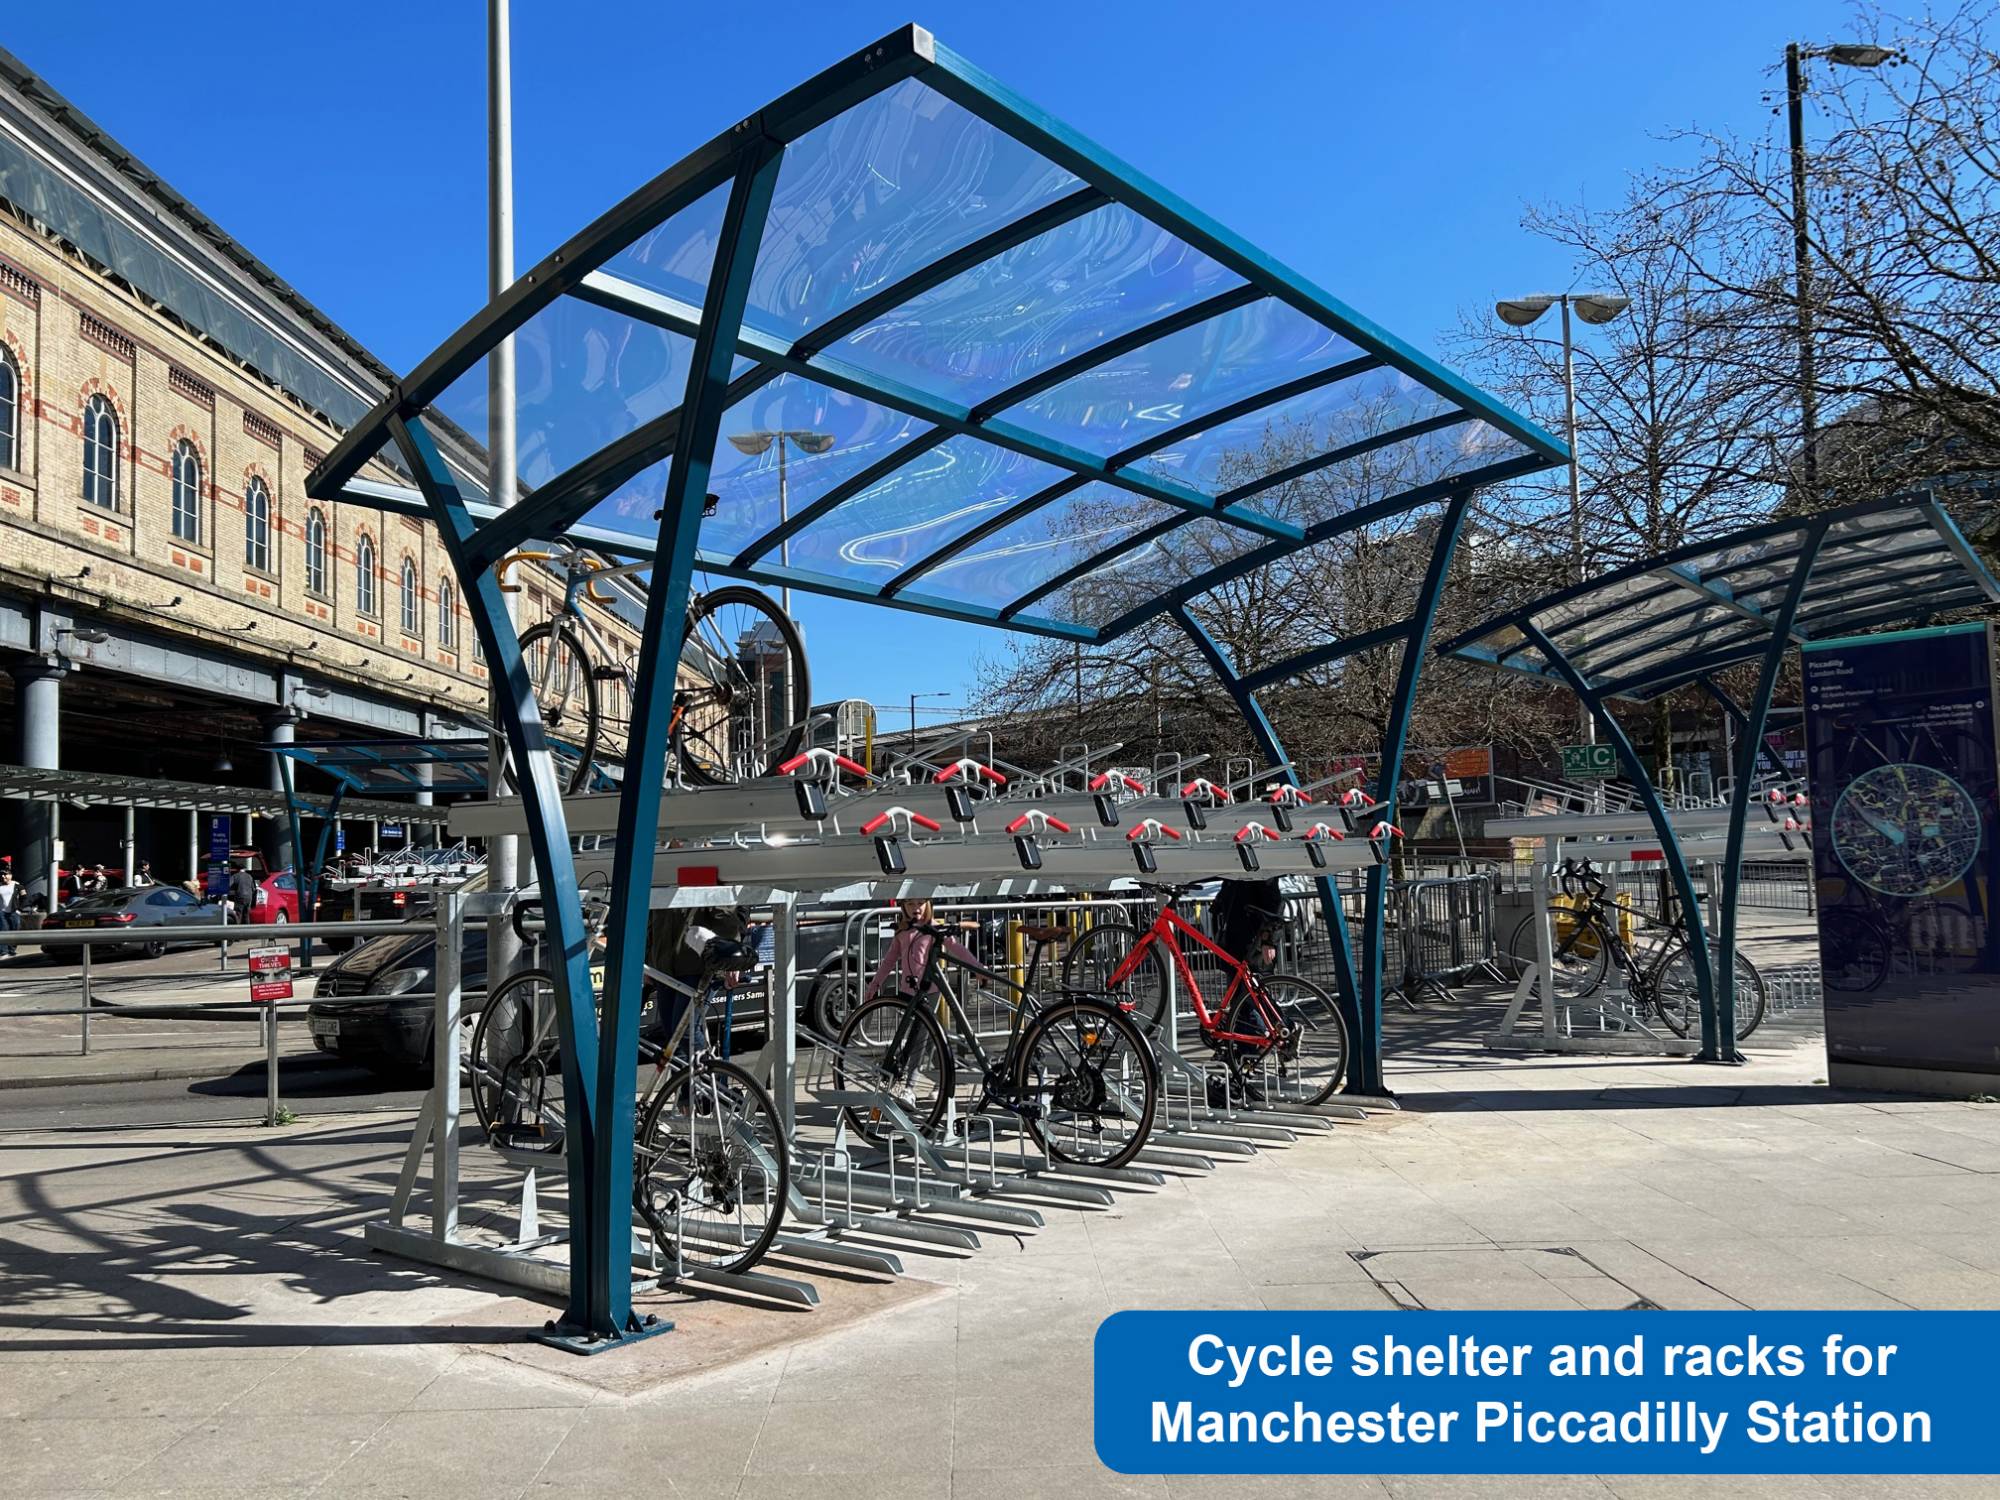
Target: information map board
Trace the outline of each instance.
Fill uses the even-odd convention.
[[[1988,915],[2000,868],[2000,751],[1996,751],[1994,648],[1989,626],[1976,624],[1806,644],[1803,653],[1807,748],[1830,1083],[1962,1090],[1968,1085],[1941,1075],[2000,1075],[2000,970]]]

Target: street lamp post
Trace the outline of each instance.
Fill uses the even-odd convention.
[[[779,516],[781,527],[789,520],[787,460],[789,445],[796,445],[803,454],[815,455],[827,452],[834,445],[834,434],[807,429],[759,429],[731,436],[728,441],[746,456],[755,457],[764,453],[775,443],[777,448]],[[781,608],[789,618],[791,610],[791,590],[781,586]],[[789,566],[789,537],[780,541],[780,566]]]
[[[1566,440],[1569,454],[1567,473],[1569,500],[1571,582],[1581,582],[1587,570],[1578,454],[1571,310],[1586,323],[1597,327],[1617,319],[1630,305],[1628,298],[1608,293],[1539,294],[1496,302],[1496,313],[1507,326],[1525,328],[1536,322],[1551,306],[1560,305],[1561,311]],[[1579,727],[1586,743],[1595,743],[1595,722],[1587,705],[1579,705]]]
[[[1807,504],[1812,504],[1818,495],[1817,430],[1817,386],[1812,295],[1812,274],[1807,194],[1807,166],[1803,132],[1803,62],[1821,58],[1838,65],[1872,69],[1899,56],[1893,49],[1867,44],[1836,44],[1810,48],[1791,42],[1785,49],[1785,61],[1791,177],[1791,210],[1795,265],[1795,312],[1798,343],[1798,371],[1801,449],[1799,473]]]

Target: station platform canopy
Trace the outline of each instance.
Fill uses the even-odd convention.
[[[431,792],[484,793],[488,786],[488,741],[482,737],[446,739],[388,739],[274,743],[264,747],[268,752],[323,772],[337,780],[346,794],[366,796]]]
[[[44,801],[103,806],[128,806],[207,813],[282,817],[290,810],[287,795],[283,791],[217,785],[85,771],[0,765],[0,801]],[[446,808],[353,799],[340,801],[324,796],[303,796],[300,810],[315,817],[337,814],[346,818],[443,825],[450,814]]]
[[[433,412],[472,432],[488,431],[488,356],[504,337],[516,350],[519,503],[499,518],[476,475],[452,474],[478,531],[470,551],[488,563],[532,538],[567,534],[617,557],[650,558],[707,306],[728,277],[748,278],[742,314],[723,339],[727,386],[720,428],[703,444],[709,502],[693,564],[716,574],[1087,642],[1108,639],[1227,580],[1354,525],[1565,461],[1564,446],[1532,422],[1258,251],[911,27],[901,30],[752,115],[603,215],[491,304],[390,392],[313,473],[311,494],[429,515],[389,426]],[[772,170],[747,211],[737,184],[746,149],[767,152]]]
[[[1597,697],[1644,701],[1765,657],[1786,594],[1802,565],[1810,570],[1787,632],[1794,642],[1831,639],[1885,627],[1921,623],[1939,615],[2000,602],[2000,585],[1928,490],[1741,530],[1717,541],[1685,547],[1558,591],[1488,621],[1441,647],[1441,653],[1562,684],[1567,682],[1535,638],[1539,632]]]

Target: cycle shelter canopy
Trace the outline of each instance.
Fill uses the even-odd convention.
[[[1712,942],[1691,945],[1701,1001],[1703,1060],[1734,1060],[1734,953],[1743,850],[1758,756],[1765,756],[1781,780],[1791,775],[1764,737],[1785,656],[1795,645],[1916,623],[2000,601],[2000,586],[1931,491],[1920,489],[1841,509],[1772,522],[1653,557],[1537,599],[1477,626],[1439,649],[1443,653],[1571,688],[1589,708],[1640,795],[1661,844],[1663,861],[1696,936],[1705,930],[1687,864],[1654,781],[1606,704],[1609,700],[1648,701],[1687,686],[1700,686],[1737,725],[1721,906]],[[1740,705],[1716,680],[1719,674],[1756,664],[1760,671],[1749,703]]]
[[[573,1289],[562,1329],[582,1342],[632,1333],[626,1229],[641,954],[661,778],[623,776],[602,1027],[595,1024],[561,803],[515,635],[492,577],[494,563],[526,542],[559,534],[652,566],[626,765],[664,761],[681,620],[694,570],[1084,643],[1107,642],[1165,615],[1212,664],[1274,766],[1285,757],[1254,696],[1258,685],[1360,649],[1399,644],[1404,654],[1377,793],[1392,793],[1420,661],[1468,498],[1479,487],[1564,462],[1565,448],[1537,426],[1274,261],[911,27],[892,34],[729,128],[603,215],[505,291],[403,380],[312,473],[311,495],[427,515],[438,522],[493,671],[515,760],[558,953],[570,1135]],[[1292,553],[1426,504],[1439,507],[1431,564],[1407,622],[1351,640],[1319,644],[1246,682],[1200,622],[1202,594]],[[505,340],[515,353],[518,503],[498,507],[435,439],[442,424],[489,432],[490,361]],[[1384,872],[1373,872],[1358,973],[1330,883],[1322,885],[1362,1089],[1376,1089]]]

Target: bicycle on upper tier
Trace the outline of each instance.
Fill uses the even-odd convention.
[[[1163,897],[1152,923],[1142,931],[1124,920],[1100,923],[1078,940],[1064,960],[1063,983],[1068,992],[1103,994],[1128,1009],[1146,1030],[1160,1036],[1167,1026],[1168,960],[1172,964],[1200,1037],[1224,1065],[1230,1102],[1319,1104],[1331,1097],[1343,1079],[1348,1050],[1347,1028],[1331,996],[1317,984],[1295,976],[1260,972],[1224,949],[1182,915],[1177,905],[1195,885],[1140,884],[1139,888]],[[1212,1007],[1179,940],[1185,937],[1221,966],[1228,984]]]
[[[836,1086],[881,1094],[924,1136],[937,1135],[963,1067],[975,1074],[979,1088],[969,1101],[971,1113],[992,1109],[1016,1115],[1052,1161],[1115,1168],[1131,1163],[1150,1137],[1160,1089],[1160,1069],[1146,1040],[1130,1017],[1114,1003],[1073,996],[1047,1003],[1032,986],[1044,947],[1068,935],[1064,928],[1023,928],[1035,948],[1020,986],[982,965],[935,922],[918,922],[914,929],[929,938],[921,975],[907,992],[866,1002],[850,1013],[832,1053]],[[1004,1002],[1011,1015],[999,1052],[989,1051],[970,1019],[966,998],[945,981],[944,961],[949,947],[955,967]],[[842,1109],[850,1126],[868,1140],[884,1141],[894,1132],[882,1106],[848,1102]],[[953,1026],[949,1039],[940,1016]]]
[[[766,1254],[781,1225],[791,1178],[789,1148],[769,1093],[751,1074],[726,1058],[732,985],[759,962],[753,946],[709,934],[700,946],[702,973],[691,987],[647,965],[639,1054],[641,1067],[654,1069],[650,1083],[637,1090],[633,1156],[634,1208],[669,1263],[728,1272],[748,1271]],[[490,1142],[511,1149],[558,1153],[565,1143],[559,1005],[553,974],[533,968],[513,975],[493,992],[473,1031],[468,1060],[474,1111]],[[662,1008],[680,1010],[668,1031]]]
[[[1550,910],[1555,942],[1551,956],[1555,999],[1566,1004],[1580,1003],[1602,986],[1616,963],[1635,1014],[1643,1020],[1650,1012],[1675,1035],[1683,1038],[1699,1027],[1699,993],[1692,961],[1689,925],[1670,886],[1666,889],[1661,923],[1654,923],[1613,892],[1590,859],[1564,860],[1558,868],[1559,887],[1570,903],[1567,908]],[[1765,1016],[1767,997],[1764,981],[1752,962],[1739,949],[1734,960],[1736,1039],[1740,1041],[1752,1034]],[[1516,974],[1539,965],[1540,937],[1533,912],[1517,924],[1507,950]],[[1621,920],[1629,916],[1648,922],[1648,932],[1660,934],[1636,946],[1626,941]]]
[[[803,744],[810,721],[810,679],[802,642],[793,622],[772,598],[751,587],[731,586],[691,595],[684,624],[670,728],[671,754],[686,783],[719,786],[773,772]],[[503,592],[521,592],[509,573],[521,562],[547,563],[562,577],[563,597],[554,614],[523,632],[519,641],[545,734],[564,771],[564,791],[579,792],[593,785],[597,757],[622,758],[630,737],[630,712],[637,693],[637,653],[620,654],[592,621],[583,601],[615,607],[621,599],[604,585],[652,572],[651,561],[615,565],[567,537],[558,537],[550,548],[513,551],[499,562],[496,572]]]

